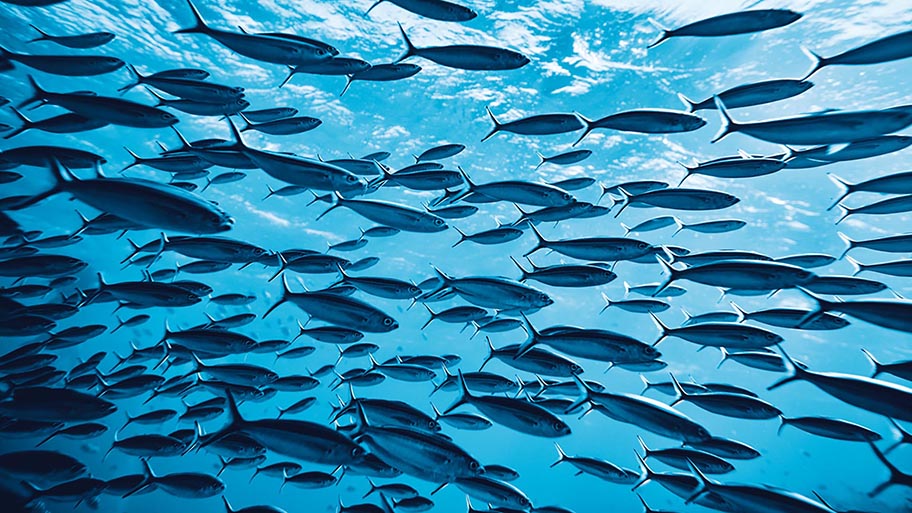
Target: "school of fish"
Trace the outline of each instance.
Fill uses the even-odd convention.
[[[811,64],[803,78],[768,77],[692,99],[679,93],[684,110],[568,105],[566,112],[510,117],[485,109],[492,128],[472,141],[445,141],[412,156],[386,151],[333,159],[295,154],[284,145],[328,122],[289,106],[264,104],[243,76],[197,68],[150,69],[128,55],[106,56],[113,32],[76,33],[35,25],[33,42],[2,37],[0,71],[21,78],[21,88],[4,90],[0,161],[0,494],[5,512],[152,507],[163,494],[193,501],[194,511],[282,513],[271,496],[245,494],[248,482],[270,480],[304,494],[338,486],[338,501],[299,503],[294,511],[381,513],[435,511],[569,513],[568,505],[543,501],[541,485],[522,487],[525,475],[556,484],[561,473],[585,474],[591,495],[627,489],[637,507],[600,504],[599,509],[663,513],[649,506],[659,487],[672,494],[678,511],[825,513],[911,511],[912,459],[912,360],[883,360],[881,347],[912,355],[912,302],[893,292],[889,279],[912,277],[912,231],[856,238],[834,231],[846,246],[842,255],[763,253],[720,246],[693,251],[671,240],[681,232],[711,236],[765,229],[723,213],[744,199],[724,189],[731,182],[895,153],[911,145],[912,104],[749,120],[733,110],[795,98],[813,88],[812,78],[840,65],[877,72],[877,65],[912,57],[912,31],[890,34],[828,57],[802,47]],[[160,36],[178,39],[190,53],[211,44],[247,62],[288,74],[278,89],[315,75],[345,77],[342,96],[359,82],[405,81],[430,67],[509,75],[535,60],[509,46],[415,42],[406,23],[387,27],[400,35],[403,52],[387,62],[366,62],[327,42],[292,32],[256,32],[235,26],[212,2],[176,0],[168,7],[180,29]],[[725,475],[764,460],[764,449],[719,433],[724,422],[739,426],[741,432],[786,430],[869,448],[866,471],[880,482],[843,509],[823,491],[737,482]],[[582,163],[599,152],[584,148],[595,130],[662,136],[700,130],[718,118],[721,129],[707,143],[733,137],[779,145],[776,154],[738,153],[682,166],[679,183],[649,179],[612,183],[582,175],[546,182],[540,170]],[[241,180],[269,193],[248,202],[283,198],[312,213],[301,240],[270,248],[231,236],[246,218],[206,196]],[[669,28],[649,19],[658,33],[649,48],[674,46],[680,38],[719,38],[758,33],[762,37],[814,15],[785,9],[748,9]],[[491,137],[566,135],[571,150],[539,156],[534,171],[495,181],[458,163],[465,150],[483,154]],[[829,174],[838,188],[833,219],[912,213],[912,170],[851,183]],[[858,358],[870,361],[870,375],[849,374],[796,358],[795,333],[826,333],[861,326],[884,328],[890,340],[857,339]],[[383,262],[425,258],[395,241],[417,236],[431,249],[473,259],[472,247],[505,245],[488,274],[466,274],[433,262],[416,262],[423,273],[376,274],[369,269]],[[445,0],[379,0],[365,3],[364,23],[381,10],[443,23],[469,23],[488,12]],[[687,378],[688,362],[663,357],[669,346],[712,352],[768,384],[761,388]],[[553,465],[514,468],[490,458],[480,440],[522,451],[553,450]],[[764,309],[723,308],[699,314],[687,313],[688,297],[716,294],[762,298]],[[116,125],[131,163],[114,174],[105,165],[124,156],[95,153],[92,130]],[[599,316],[565,314],[563,324],[547,325],[537,313],[559,308],[571,288],[602,308]],[[33,228],[59,197],[71,200],[80,220],[58,234]],[[600,448],[574,444],[574,435],[588,430],[628,452],[625,462],[603,459]],[[22,133],[82,134],[85,145],[17,145]],[[803,411],[779,409],[771,391],[805,381]],[[0,0],[12,13],[52,9],[68,0]],[[417,402],[376,390],[390,380],[430,398]],[[880,421],[874,426],[829,413],[829,400]],[[448,352],[428,352],[427,330],[447,334]],[[862,248],[900,259],[861,263],[849,254]],[[643,390],[618,387],[612,377],[625,372],[643,379]],[[84,90],[79,79],[109,76],[111,91]],[[649,319],[656,327],[651,334],[623,328],[629,318]],[[586,226],[586,237],[561,238],[566,222]],[[856,266],[852,276],[825,272],[840,259]],[[73,440],[100,448],[89,463]],[[149,140],[160,141],[157,156],[135,150]],[[489,209],[505,205],[516,220],[503,221]],[[717,190],[694,185],[697,175],[716,179]],[[87,356],[79,350],[105,337],[106,346]],[[158,470],[163,460],[184,462],[175,473]],[[866,204],[846,200],[855,193],[879,194]],[[624,284],[627,295],[607,294],[611,282]],[[469,218],[489,226],[481,231],[462,228]],[[186,126],[208,131],[204,139],[188,137]],[[656,213],[639,223],[629,219],[646,208]],[[611,431],[622,424],[635,428],[634,437]],[[257,279],[253,292],[229,284]],[[708,221],[686,221],[693,212],[713,215]],[[608,318],[621,319],[618,331],[602,327]],[[110,452],[125,458],[116,467],[106,464]],[[78,252],[98,240],[105,251]],[[642,284],[647,269],[662,280]],[[687,319],[679,323],[670,310],[684,310]],[[327,239],[322,229],[352,236]]]

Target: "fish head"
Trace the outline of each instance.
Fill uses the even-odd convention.
[[[250,105],[249,101],[243,98],[239,98],[235,100],[232,103],[241,110],[248,108]]]
[[[385,332],[392,331],[400,327],[397,321],[391,317],[383,315],[379,320],[379,324],[378,328],[382,329]]]
[[[571,434],[571,430],[569,426],[561,420],[557,419],[551,423],[551,429],[555,435],[560,436],[566,436]]]
[[[640,355],[650,360],[656,360],[662,356],[660,352],[653,346],[649,345],[643,345],[640,349]]]
[[[444,219],[437,217],[432,220],[433,227],[434,225],[435,230],[440,231],[442,231],[448,228],[447,224]]]
[[[570,365],[570,367],[571,373],[574,375],[578,375],[584,373],[584,369],[579,365],[574,363]]]

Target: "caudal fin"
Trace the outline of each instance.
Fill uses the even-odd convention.
[[[661,31],[660,37],[654,42],[647,46],[647,50],[655,47],[662,43],[673,35],[671,31],[657,22],[655,19],[649,18],[647,21],[656,28]]]
[[[718,95],[714,95],[713,98],[714,103],[720,115],[721,126],[719,131],[710,142],[714,143],[719,141],[729,134],[739,130],[739,125],[735,122],[733,120],[724,104]]]
[[[827,209],[829,211],[838,206],[842,200],[843,200],[854,191],[854,184],[849,183],[837,176],[831,173],[828,173],[828,178],[843,190],[841,193]]]
[[[691,100],[682,93],[677,93],[678,99],[685,105],[687,112],[693,112],[697,110],[697,103]]]
[[[406,59],[412,56],[416,55],[417,48],[413,45],[401,24],[402,23],[397,23],[400,33],[405,44],[406,48],[402,55],[394,61],[394,64],[397,64]]]
[[[593,125],[593,121],[577,113],[577,117],[583,122],[584,126],[584,131],[579,137],[572,145],[574,147],[578,145],[584,138],[588,136],[591,131],[595,128]]]
[[[187,28],[179,29],[172,32],[175,34],[198,33],[207,33],[211,30],[209,28],[201,16],[198,10],[192,2],[192,0],[186,0],[189,6],[193,15],[195,23],[193,26]]]
[[[487,140],[501,130],[502,125],[497,119],[491,110],[489,106],[485,106],[485,109],[492,121],[494,126],[482,139],[481,142],[483,142]]]
[[[806,47],[802,46],[801,48],[802,52],[810,58],[812,62],[812,66],[809,70],[801,80],[806,80],[819,70],[824,67],[828,65],[827,59],[812,51]]]

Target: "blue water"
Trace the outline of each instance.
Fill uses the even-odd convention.
[[[330,159],[385,150],[394,154],[386,163],[397,169],[413,162],[412,154],[445,142],[464,143],[468,149],[445,164],[465,167],[476,182],[509,179],[549,181],[588,175],[607,185],[633,180],[679,181],[684,173],[678,164],[745,152],[771,154],[781,148],[738,134],[710,145],[720,121],[714,111],[700,111],[709,124],[694,133],[654,136],[596,130],[579,147],[594,150],[592,158],[571,166],[545,165],[535,172],[536,150],[548,155],[568,150],[578,134],[535,137],[501,134],[479,144],[491,126],[483,108],[488,105],[503,122],[538,113],[577,111],[592,119],[631,108],[681,108],[676,92],[698,100],[735,85],[767,79],[802,77],[810,65],[800,46],[828,55],[910,27],[912,9],[904,2],[833,1],[747,2],[556,0],[544,2],[465,0],[480,16],[465,25],[426,20],[385,2],[364,17],[369,1],[198,1],[206,21],[219,28],[294,32],[331,43],[345,54],[377,63],[393,61],[403,51],[395,21],[402,22],[416,46],[469,42],[510,47],[532,58],[531,64],[513,72],[461,72],[413,58],[424,69],[412,79],[386,83],[357,82],[340,98],[345,78],[298,74],[281,90],[284,69],[238,56],[203,35],[171,35],[192,22],[184,2],[73,0],[48,8],[0,7],[4,48],[37,53],[74,52],[48,43],[24,44],[35,35],[29,22],[55,34],[108,30],[118,35],[112,43],[89,52],[121,57],[147,73],[181,66],[207,69],[213,82],[244,87],[253,109],[289,105],[324,122],[317,130],[290,137],[245,133],[250,146]],[[672,228],[637,235],[652,244],[673,243],[693,250],[742,249],[778,256],[809,252],[839,255],[843,248],[836,229],[858,239],[908,232],[909,215],[853,216],[835,228],[838,211],[825,211],[839,191],[825,176],[829,172],[853,182],[908,169],[908,152],[737,181],[692,176],[687,186],[722,190],[740,197],[740,204],[721,212],[675,214],[688,223],[731,217],[749,222],[743,230],[721,235],[671,234]],[[912,491],[897,485],[873,500],[866,494],[889,475],[866,444],[834,441],[789,428],[777,435],[778,421],[734,420],[684,404],[678,407],[716,435],[738,439],[762,451],[761,459],[734,462],[737,470],[719,480],[769,484],[809,495],[815,490],[839,508],[887,512],[911,510]],[[254,169],[242,182],[213,186],[202,194],[237,218],[229,236],[275,250],[298,248],[325,250],[327,244],[356,238],[373,224],[342,208],[315,222],[326,204],[307,205],[310,195],[262,200],[268,189],[284,185]],[[641,510],[630,488],[575,474],[571,466],[547,467],[557,458],[552,441],[496,427],[483,432],[444,430],[483,463],[505,464],[522,473],[515,483],[538,505],[557,504],[578,512]],[[789,416],[832,416],[863,424],[892,441],[897,436],[885,418],[845,405],[803,381],[765,392],[779,376],[727,362],[718,370],[719,353],[672,338],[659,345],[668,369],[648,375],[651,381],[666,381],[668,371],[683,379],[731,383],[754,390]],[[402,233],[388,239],[374,239],[347,258],[377,255],[381,263],[363,274],[421,281],[432,276],[432,264],[452,275],[519,275],[507,255],[519,256],[535,244],[531,233],[503,246],[451,245],[459,238],[454,230],[433,234]],[[758,120],[827,109],[885,108],[909,102],[910,60],[864,67],[828,67],[815,75],[811,91],[786,101],[735,111],[736,120]],[[171,311],[152,308],[149,324],[101,336],[63,352],[55,365],[64,370],[98,350],[112,353],[99,368],[106,372],[132,342],[144,347],[159,341],[164,323],[187,327],[204,321],[204,311],[217,318],[246,311],[262,314],[282,292],[278,281],[266,283],[274,270],[257,265],[201,277],[217,291],[255,294],[258,300],[247,308],[207,304]],[[563,324],[612,329],[651,343],[660,334],[648,316],[611,309],[601,315],[601,292],[620,300],[624,281],[641,285],[662,279],[659,266],[620,262],[617,281],[599,288],[563,289],[539,285],[556,303],[530,317],[537,328]],[[770,328],[785,337],[788,352],[814,369],[868,375],[872,369],[858,348],[865,347],[885,362],[912,358],[909,335],[855,321],[841,331],[813,332]],[[460,354],[462,369],[475,370],[486,354],[485,340],[438,321],[422,332],[426,311],[407,303],[359,295],[397,318],[400,329],[364,338],[381,346],[378,360],[401,354]],[[270,503],[290,511],[334,511],[340,498],[349,505],[368,490],[365,478],[347,475],[336,488],[303,491],[262,475],[249,485],[250,469],[222,474],[233,507]],[[34,144],[72,145],[107,157],[106,173],[113,174],[131,162],[124,145],[143,156],[157,155],[156,140],[171,148],[179,144],[171,130],[108,127],[83,134],[60,136],[30,131],[2,144],[1,149]],[[749,7],[789,7],[806,15],[794,25],[759,34],[710,39],[676,38],[648,51],[644,48],[659,35],[647,18],[672,26]],[[566,415],[574,434],[559,441],[568,454],[598,457],[635,470],[638,433],[652,449],[676,443],[595,413],[581,420]],[[142,398],[118,401],[119,412],[105,420],[113,428],[102,438],[81,442],[55,440],[45,447],[75,455],[103,480],[141,471],[139,460],[116,453],[101,461],[124,417],[152,407],[182,409],[175,399],[158,398],[145,407]],[[764,308],[812,306],[799,292],[785,291],[770,297],[720,297],[716,288],[681,282],[689,290],[661,318],[672,326],[684,321],[681,307],[694,314],[726,308],[731,298],[748,311]],[[139,268],[120,269],[130,245],[112,236],[92,237],[60,251],[90,262],[78,286],[94,287],[96,271],[112,282],[140,278]],[[17,102],[27,96],[27,72],[52,91],[87,89],[110,95],[132,79],[124,69],[99,77],[59,77],[18,67],[0,75],[0,92]],[[80,226],[74,208],[88,214],[92,208],[59,196],[12,216],[25,227],[52,235],[70,233]],[[130,499],[102,495],[97,511],[223,511],[220,499],[184,500],[157,491]],[[630,226],[666,211],[628,208],[623,215],[540,226],[548,239],[623,234],[620,221]],[[294,336],[305,315],[290,303],[239,331],[261,340]],[[407,384],[388,379],[377,387],[357,389],[357,396],[401,399],[429,413],[431,383]],[[319,349],[307,359],[274,362],[271,355],[249,355],[245,361],[273,367],[281,374],[303,374],[337,358],[336,347],[301,339]],[[484,204],[479,214],[449,223],[470,234],[516,219],[512,204]],[[597,379],[612,391],[638,393],[642,387],[638,374],[618,369],[602,374],[604,364],[583,361],[587,379]],[[192,470],[215,473],[219,461],[202,450],[181,458],[153,458],[155,473]],[[175,112],[188,140],[229,136],[224,120]],[[703,511],[652,483],[639,490],[653,509]],[[1,187],[0,196],[39,192],[51,183],[43,169],[21,167],[26,179]],[[242,404],[245,417],[268,417],[301,397],[282,391],[271,402]],[[60,326],[114,322],[111,303],[91,305]],[[326,380],[315,392],[319,403],[297,418],[325,422],[335,397]],[[419,207],[436,195],[386,187],[374,197]],[[437,512],[464,511],[464,494],[452,485],[433,496]],[[863,274],[908,297],[912,292],[908,279]],[[912,448],[902,447],[889,455],[897,467],[912,472]],[[300,275],[308,288],[320,288],[336,280],[332,275]],[[168,174],[138,166],[127,175],[166,181]],[[522,331],[491,336],[496,347],[524,340]],[[173,421],[161,427],[131,426],[123,434],[174,431]],[[852,255],[864,263],[888,260],[890,256],[854,249]],[[851,264],[840,260],[817,274],[852,274]],[[534,259],[538,266],[572,260],[540,251]],[[31,447],[34,439],[0,440],[6,451]],[[190,261],[168,253],[152,270]],[[442,391],[431,398],[438,407],[448,406],[454,394]],[[159,236],[151,230],[127,235],[141,244]],[[149,104],[153,99],[139,87],[125,97]],[[858,206],[880,198],[858,193],[845,203]],[[513,376],[514,370],[495,360],[485,369]],[[426,496],[435,485],[402,476]],[[597,186],[575,193],[579,200],[596,201]],[[45,107],[28,115],[41,120],[57,108]],[[71,504],[48,503],[51,511],[71,511]],[[219,418],[203,425],[211,433],[225,421]],[[341,369],[368,365],[360,360],[343,362]],[[4,350],[24,342],[17,338],[4,343]],[[0,121],[18,124],[8,111]],[[333,470],[305,463],[305,470]],[[672,400],[650,390],[651,398]],[[198,392],[188,402],[208,397]]]

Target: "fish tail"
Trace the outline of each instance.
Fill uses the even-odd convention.
[[[481,142],[486,141],[502,129],[502,125],[497,119],[491,110],[489,106],[485,106],[485,109],[492,121],[494,126],[482,139]]]
[[[316,220],[320,220],[322,218],[330,212],[339,207],[342,206],[342,201],[345,199],[337,192],[333,192],[336,199],[327,209],[316,218]]]
[[[663,291],[674,281],[677,279],[678,271],[672,267],[671,263],[656,255],[657,262],[658,262],[667,276],[665,278],[655,290],[652,295],[654,297],[658,296]]]
[[[198,33],[208,33],[210,30],[196,7],[192,2],[192,0],[187,0],[188,5],[190,8],[194,18],[195,24],[191,27],[180,29],[172,32],[175,34]]]
[[[380,4],[385,0],[377,0],[365,11],[364,15],[366,16],[376,7]]]
[[[565,409],[564,413],[568,413],[574,411],[591,400],[591,390],[588,384],[585,383],[578,375],[574,374],[572,377],[578,388],[580,397]],[[588,413],[586,411],[580,418]]]
[[[230,117],[226,116],[227,121],[235,143],[235,147],[241,150],[246,149],[247,146],[240,131]]]
[[[803,379],[805,370],[796,364],[795,362],[781,346],[777,344],[777,347],[784,359],[791,373],[792,374],[781,379],[766,388],[768,390],[773,390],[785,384]]]
[[[685,502],[685,504],[690,504],[709,493],[710,493],[711,482],[699,468],[689,459],[687,459],[688,465],[693,473],[699,480],[699,486]]]
[[[652,18],[649,18],[647,21],[656,28],[662,32],[659,38],[648,46],[647,47],[648,50],[657,46],[672,36],[672,32]]]
[[[853,269],[852,276],[856,276],[865,270],[865,265],[859,262],[850,256],[846,256],[845,259],[847,261],[852,265]]]
[[[181,147],[173,151],[177,152],[188,151],[193,148],[189,142],[177,128],[172,125],[171,127],[172,129],[178,137],[182,145]]]
[[[676,393],[676,397],[674,401],[669,405],[672,407],[682,401],[686,400],[688,395],[684,389],[673,374],[669,373],[671,378],[673,387]],[[648,455],[648,449],[647,451],[647,457]],[[644,444],[644,449],[646,449],[645,446]]]
[[[722,358],[717,365],[717,369],[721,368],[721,367],[724,363],[726,361],[730,358],[730,353],[723,347],[721,347],[722,357]]]
[[[802,45],[801,49],[803,53],[811,59],[812,63],[811,67],[801,80],[805,80],[809,78],[818,71],[829,64],[826,58],[823,57]]]
[[[235,432],[240,431],[243,427],[245,421],[240,414],[235,398],[229,389],[225,389],[225,393],[227,397],[228,401],[229,423],[220,430],[213,433],[205,440],[201,440],[197,447],[202,448],[212,444]]]
[[[847,235],[840,231],[836,231],[838,236],[846,245],[846,247],[843,252],[839,257],[840,260],[846,257],[850,250],[856,246],[857,242],[848,237]]]
[[[883,364],[876,359],[870,352],[863,348],[861,350],[874,367],[874,371],[871,376],[873,379],[883,372]]]
[[[540,334],[534,327],[524,313],[520,312],[522,318],[524,323],[523,327],[525,331],[527,331],[529,338],[518,347],[512,359],[515,360],[520,358],[529,352],[539,341]]]
[[[495,354],[495,349],[491,340],[490,337],[486,337],[485,336],[488,348],[488,352],[479,368],[479,372],[481,372],[487,364],[494,358]]]
[[[291,292],[288,286],[287,279],[283,274],[282,278],[283,288],[283,293],[281,298],[272,306],[271,306],[263,316],[264,319],[276,309],[276,308],[289,300],[289,295]]]
[[[782,432],[788,423],[790,421],[783,415],[779,415],[780,423],[780,424],[777,430],[777,435],[781,435]]]
[[[837,225],[844,221],[846,218],[854,213],[854,209],[849,208],[844,206],[840,204],[835,205],[842,211],[842,215],[836,220],[835,225]]]
[[[458,233],[460,235],[460,239],[450,247],[454,247],[458,246],[467,240],[468,236],[462,231],[457,227],[454,226],[454,228]]]
[[[641,470],[642,474],[633,487],[632,490],[636,490],[640,487],[648,483],[655,475],[654,471],[648,466],[646,462],[640,454],[635,450],[633,450]]]
[[[908,481],[908,475],[899,470],[896,466],[889,461],[881,450],[877,447],[873,441],[868,441],[877,458],[887,468],[890,473],[889,479],[876,487],[868,494],[869,498],[878,495],[891,486],[899,483]]]
[[[135,494],[149,487],[152,483],[155,477],[147,458],[140,458],[143,465],[143,473],[144,479],[136,486],[122,495],[122,498],[126,498]]]
[[[131,64],[127,63],[127,67],[128,69],[136,79],[135,81],[122,87],[116,90],[122,94],[128,91],[141,84],[145,77],[139,73],[137,69]]]
[[[460,406],[466,404],[471,400],[472,396],[467,387],[461,370],[458,370],[458,381],[460,393],[455,402],[442,413],[447,414]]]
[[[47,97],[47,91],[42,88],[37,82],[32,75],[28,75],[27,80],[31,89],[31,96],[30,96],[19,104],[19,108],[23,108],[33,103],[41,102]]]
[[[523,281],[527,279],[529,274],[527,270],[511,255],[510,257],[511,261],[515,264],[522,274],[520,281]]]
[[[165,106],[167,103],[167,99],[154,91],[152,88],[146,87],[146,91],[150,94],[156,99],[157,103],[155,106],[158,107]]]
[[[831,181],[843,190],[837,199],[826,209],[829,211],[838,206],[841,201],[854,191],[854,184],[849,183],[832,173],[828,173],[827,176]]]
[[[593,121],[578,113],[579,112],[574,112],[579,119],[583,122],[584,126],[584,131],[579,137],[572,145],[574,147],[578,145],[594,128]]]
[[[688,112],[695,112],[697,103],[693,101],[687,97],[682,93],[677,93],[678,98],[685,106]]]
[[[558,452],[558,460],[550,465],[552,468],[565,461],[567,461],[568,457],[559,444],[555,442],[555,447]]]
[[[719,113],[721,121],[721,126],[719,131],[710,142],[713,143],[718,142],[729,134],[739,130],[739,126],[731,117],[721,98],[717,95],[713,95],[713,99],[714,103]]]
[[[345,85],[339,96],[343,96],[347,90],[348,90],[355,79],[353,74],[346,76],[347,80]]]
[[[404,43],[406,44],[406,49],[400,57],[393,62],[396,64],[412,56],[416,55],[417,48],[413,45],[401,24],[397,22],[398,27]]]
[[[676,226],[676,230],[672,233],[671,237],[675,236],[682,231],[687,228],[687,225],[682,221],[676,217],[674,217],[675,224]]]
[[[539,157],[540,161],[533,170],[537,170],[536,171],[543,165],[547,162],[547,157],[541,153],[537,151],[536,150],[535,154]]]
[[[29,119],[16,108],[10,105],[10,108],[16,117],[21,121],[22,125],[18,128],[4,135],[4,139],[10,139],[15,136],[20,134],[25,131],[31,129],[35,123]]]
[[[530,222],[529,225],[531,229],[535,235],[537,240],[537,244],[533,248],[521,256],[527,257],[539,250],[546,248],[549,242],[540,232],[534,224]]]
[[[130,164],[123,168],[120,172],[121,173],[137,165],[141,164],[142,158],[140,157],[126,146],[123,146],[124,150],[128,152],[134,160]]]
[[[297,68],[289,66],[289,72],[285,79],[282,81],[278,87],[281,88],[288,83],[291,79],[297,72]],[[343,93],[344,95],[344,90]]]
[[[621,193],[622,197],[623,204],[616,214],[613,216],[616,218],[630,205],[633,195],[631,194],[621,187],[618,187],[618,191]]]
[[[39,37],[29,40],[28,43],[46,40],[50,40],[51,39],[50,35],[42,30],[36,26],[32,24],[28,25],[40,34]]]

